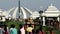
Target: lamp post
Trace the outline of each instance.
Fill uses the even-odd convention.
[[[42,18],[42,15],[43,11],[41,9],[39,12],[40,14],[41,24],[42,26],[42,20],[43,22]]]
[[[19,19],[20,17],[20,0],[19,0],[18,4],[19,2],[18,8],[19,6]]]

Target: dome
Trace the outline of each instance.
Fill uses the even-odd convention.
[[[38,11],[34,11],[36,12],[33,12],[33,15],[40,15]]]
[[[48,8],[47,11],[59,11],[56,7],[51,4]]]
[[[35,13],[34,11],[30,17],[32,17],[34,19],[40,16],[39,12],[37,11],[35,11]]]
[[[2,12],[2,9],[0,9],[0,12]]]

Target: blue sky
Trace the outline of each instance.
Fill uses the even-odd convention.
[[[17,7],[18,5],[18,0],[0,0],[0,9],[7,10],[8,10],[13,7]]]
[[[30,9],[35,11],[36,9],[38,11],[43,9],[47,9],[48,6],[52,4],[51,3],[55,6],[60,10],[60,0],[21,0],[21,5],[22,7],[26,7]],[[42,7],[42,8],[41,9],[41,7]]]
[[[22,7],[26,7],[31,10],[34,11],[39,11],[40,9],[46,9],[51,3],[55,6],[60,10],[60,0],[52,0],[54,1],[50,0],[20,0],[20,6]],[[0,0],[0,8],[4,10],[8,10],[13,7],[17,7],[18,5],[18,0]],[[41,8],[41,7],[42,7],[43,8]]]

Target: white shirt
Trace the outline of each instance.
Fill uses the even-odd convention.
[[[25,34],[25,32],[24,27],[20,29],[21,33],[21,34]]]

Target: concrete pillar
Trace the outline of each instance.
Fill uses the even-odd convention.
[[[58,22],[59,21],[59,17],[57,17]]]
[[[43,17],[43,26],[45,26],[45,17]]]

